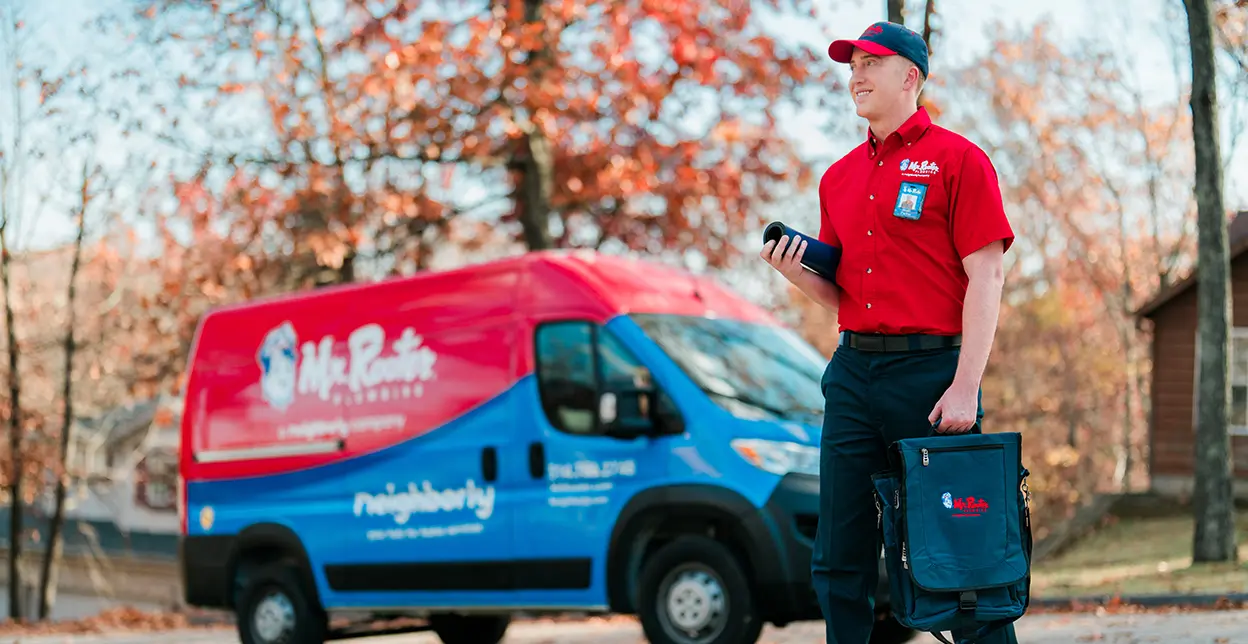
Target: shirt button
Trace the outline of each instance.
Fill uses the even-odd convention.
[[[883,160],[879,161],[877,165],[880,166],[882,166],[882,161]]]
[[[872,269],[871,268],[867,268],[866,271],[866,273],[870,274],[872,271]]]
[[[867,303],[866,306],[867,309],[870,309],[872,307],[871,303]]]
[[[872,200],[874,199],[874,195],[872,194],[873,195],[869,195],[869,199]]]
[[[867,233],[868,236],[872,236],[873,234],[872,230],[868,230]]]

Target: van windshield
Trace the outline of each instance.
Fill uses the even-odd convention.
[[[790,420],[820,425],[823,411],[823,396],[819,386],[828,360],[792,330],[785,328],[728,320],[666,314],[632,314],[631,318],[672,358],[699,387],[726,410],[745,418]]]

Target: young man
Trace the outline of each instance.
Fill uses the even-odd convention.
[[[828,56],[851,67],[849,89],[858,114],[869,124],[866,140],[829,168],[820,183],[821,222],[819,240],[843,249],[834,284],[801,267],[806,241],[791,246],[787,237],[766,245],[760,255],[810,298],[837,314],[841,341],[822,379],[826,405],[821,448],[821,504],[812,567],[813,580],[825,619],[827,644],[867,644],[873,625],[873,589],[877,586],[879,548],[870,474],[887,468],[886,446],[900,438],[982,430],[981,380],[994,338],[1003,283],[1002,256],[1015,239],[1003,207],[995,170],[984,152],[964,137],[933,124],[917,100],[928,73],[927,47],[919,35],[899,24],[881,22],[869,26],[859,39],[832,42]],[[1012,644],[1017,641],[1012,626],[995,632],[982,644]]]

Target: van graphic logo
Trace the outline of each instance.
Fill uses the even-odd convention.
[[[292,324],[288,321],[269,331],[265,336],[258,351],[257,358],[261,371],[260,385],[262,397],[272,408],[285,411],[293,402],[295,393],[297,376],[297,337]]]
[[[387,344],[387,331],[379,324],[364,324],[350,333],[346,341],[346,356],[335,351],[340,345],[331,334],[299,345],[293,323],[286,321],[268,332],[262,340],[257,359],[261,370],[260,385],[263,398],[274,409],[284,411],[292,405],[296,396],[312,395],[325,402],[362,404],[423,395],[423,383],[433,378],[437,355],[411,327],[404,328],[396,339]]]
[[[942,503],[946,509],[953,509],[953,502],[951,494],[948,492],[942,493]]]

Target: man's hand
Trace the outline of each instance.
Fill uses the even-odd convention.
[[[805,270],[801,263],[807,244],[806,239],[801,239],[796,243],[790,245],[788,235],[783,235],[779,240],[767,242],[759,255],[793,283],[798,284],[799,277]]]
[[[973,427],[977,419],[978,407],[978,388],[964,385],[955,381],[946,391],[936,404],[928,417],[929,424],[935,424],[939,418],[940,424],[934,428],[937,433],[944,434],[958,434],[965,433]]]

